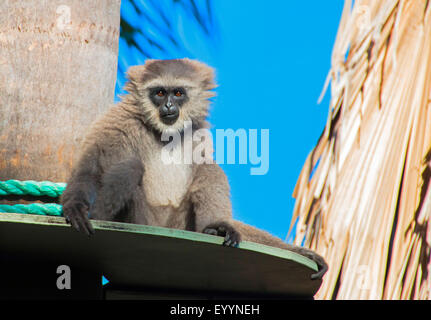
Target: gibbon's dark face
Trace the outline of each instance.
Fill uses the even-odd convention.
[[[166,132],[180,132],[190,125],[194,125],[199,128],[206,125],[205,120],[208,114],[210,101],[208,99],[216,95],[213,90],[216,86],[214,79],[214,69],[198,61],[185,58],[184,59],[162,60],[147,60],[144,65],[130,67],[127,73],[129,80],[125,88],[133,97],[145,122],[150,126],[161,133]]]
[[[160,119],[163,123],[167,125],[171,125],[175,123],[179,117],[180,112],[180,108],[188,101],[187,90],[183,87],[155,87],[149,89],[149,97],[151,101],[158,110]]]

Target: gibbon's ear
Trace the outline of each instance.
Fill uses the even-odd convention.
[[[144,65],[138,65],[132,66],[128,69],[127,73],[127,77],[131,82],[138,83],[143,83],[149,80],[156,78],[160,76],[157,72],[158,70],[154,69],[154,67],[157,63],[157,62],[161,60],[153,59],[147,59]]]
[[[134,66],[131,66],[126,73],[129,80],[130,81],[134,83],[141,83],[144,77],[145,71],[145,65],[138,65]]]
[[[126,73],[126,76],[128,80],[125,84],[123,89],[129,93],[129,94],[134,95],[138,93],[137,85],[140,81],[139,82],[140,76],[144,71],[144,66],[140,65],[136,65],[129,68]]]
[[[198,75],[196,78],[200,80],[200,82],[201,86],[204,91],[209,90],[211,90],[217,87],[217,85],[215,82],[215,70],[211,67],[203,63],[196,60],[192,60],[187,58],[182,59],[189,64],[190,64]]]
[[[152,64],[156,60],[152,59],[148,59],[144,65],[138,65],[132,66],[127,70],[126,75],[129,81],[127,81],[124,87],[125,90],[130,93],[138,92],[137,88],[139,84],[142,84],[158,76],[149,70],[148,66]]]

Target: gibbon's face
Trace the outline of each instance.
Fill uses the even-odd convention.
[[[186,103],[188,99],[187,94],[187,90],[183,87],[154,87],[149,89],[149,98],[157,109],[159,113],[159,117],[162,122],[167,125],[171,125],[175,123],[178,119],[180,112],[180,108]]]
[[[185,59],[175,59],[171,60],[147,60],[145,65],[131,67],[128,72],[129,81],[126,85],[125,88],[134,98],[143,116],[145,122],[155,129],[160,132],[166,131],[183,131],[185,125],[191,122],[198,127],[202,126],[208,114],[209,104],[208,98],[215,96],[214,92],[210,90],[216,87],[214,80],[214,73],[213,69],[202,63],[195,60]]]

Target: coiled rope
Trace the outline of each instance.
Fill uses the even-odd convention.
[[[30,180],[25,181],[13,180],[9,180],[5,181],[0,181],[0,196],[15,195],[46,196],[56,198],[60,196],[66,187],[66,183],[55,183],[48,181],[39,181],[41,182]],[[0,212],[34,214],[40,215],[61,216],[62,214],[62,206],[55,203],[48,203],[44,204],[36,203],[24,204],[6,205],[0,204]]]

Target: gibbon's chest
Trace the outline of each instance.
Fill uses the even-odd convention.
[[[144,164],[143,186],[148,204],[155,207],[162,206],[171,206],[176,208],[179,207],[184,197],[187,192],[192,181],[192,166],[187,164],[164,164],[161,160],[160,154],[145,159]]]

